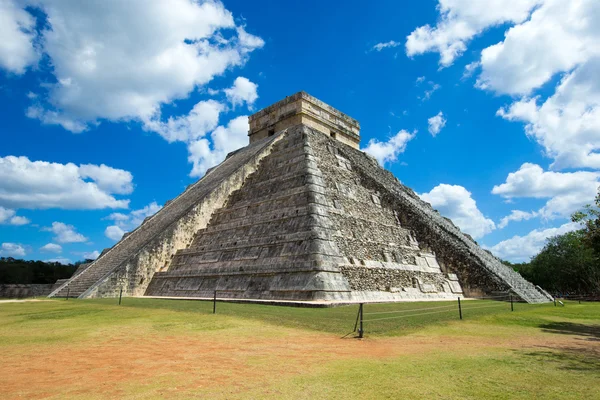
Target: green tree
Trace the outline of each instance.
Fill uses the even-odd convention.
[[[588,292],[600,293],[600,267],[597,256],[586,240],[587,232],[584,229],[572,232],[550,238],[541,252],[532,259],[528,267],[521,272],[526,278],[550,291],[583,293]]]
[[[597,258],[600,260],[600,187],[599,191],[595,198],[595,205],[588,205],[581,211],[577,212],[572,215],[572,221],[581,223],[583,227],[584,239],[589,247],[593,249]]]

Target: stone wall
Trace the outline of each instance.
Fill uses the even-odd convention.
[[[39,297],[46,296],[50,294],[55,284],[0,284],[0,298],[16,298]]]

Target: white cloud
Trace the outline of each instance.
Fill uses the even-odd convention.
[[[57,257],[59,258],[55,258],[46,260],[44,261],[49,262],[59,263],[65,265],[72,264],[72,262],[70,259],[62,257]]]
[[[129,200],[116,199],[113,194],[128,194],[133,190],[132,175],[127,171],[116,169],[103,165],[82,165],[53,163],[42,161],[31,161],[26,157],[7,156],[0,159],[0,206],[16,209],[20,208],[43,209],[49,208],[80,209],[127,208]]]
[[[568,217],[586,204],[593,202],[600,182],[600,172],[581,171],[566,173],[544,171],[538,164],[524,163],[517,172],[509,173],[504,184],[494,186],[492,193],[508,199],[519,198],[549,198],[548,202],[535,214],[548,219],[560,217]]]
[[[399,42],[398,42],[391,40],[391,41],[383,43],[379,43],[373,46],[371,50],[375,50],[379,52],[387,48],[392,48],[397,47],[403,45]]]
[[[40,248],[40,250],[46,252],[61,253],[62,251],[62,246],[58,244],[50,243],[48,243]]]
[[[114,225],[112,226],[108,226],[105,230],[105,236],[115,241],[119,241],[125,233],[125,231],[119,227]]]
[[[514,262],[519,262],[526,261],[537,254],[544,246],[548,238],[576,230],[582,228],[578,223],[569,222],[555,228],[550,228],[542,230],[536,229],[523,236],[515,236],[509,239],[500,242],[489,249],[496,255],[502,259]]]
[[[95,250],[91,252],[85,252],[82,254],[85,259],[89,259],[94,260],[99,257],[100,253],[99,251]]]
[[[20,21],[27,27],[31,27],[32,16],[23,8],[28,3],[46,15],[48,26],[34,38],[40,45],[40,52],[47,56],[57,83],[43,85],[28,112],[29,116],[48,124],[59,124],[71,131],[80,132],[90,124],[96,124],[104,120],[119,121],[128,120],[149,121],[160,117],[161,106],[178,99],[187,98],[192,91],[233,67],[243,65],[252,51],[264,45],[263,40],[246,32],[243,26],[236,26],[232,15],[219,0],[193,1],[189,0],[155,1],[133,0],[112,3],[109,8],[102,2],[87,2],[84,8],[78,0],[26,0],[17,7],[14,2],[3,0],[2,5],[8,4],[20,13],[4,15],[15,33],[14,24]],[[13,44],[20,49],[31,48],[32,34],[21,34],[21,42]],[[19,71],[36,60],[32,57],[25,57],[25,61],[11,68]]]
[[[22,9],[12,0],[0,0],[0,67],[16,74],[20,74],[24,73],[27,66],[37,63],[39,56],[34,47],[33,42],[35,35],[35,20],[32,15]]]
[[[99,165],[88,164],[84,164],[79,167],[79,173],[82,179],[90,179],[94,181],[98,188],[109,193],[120,194],[129,194],[133,192],[133,187],[132,183],[133,177],[129,171],[111,168],[103,164]]]
[[[418,86],[419,85],[423,82],[425,81],[426,77],[424,76],[419,76],[421,77],[417,77],[415,84]]]
[[[0,256],[9,257],[24,257],[26,254],[25,248],[20,244],[12,243],[2,243],[0,247]]]
[[[445,125],[447,121],[444,117],[442,112],[441,110],[438,114],[428,119],[428,129],[431,134],[435,137],[441,130]]]
[[[25,217],[19,216],[16,215],[16,211],[2,207],[0,205],[0,224],[20,225],[24,225],[30,223],[30,220]]]
[[[192,142],[188,146],[188,161],[194,164],[190,176],[195,177],[202,176],[208,168],[216,165],[224,159],[228,153],[246,145],[248,141],[247,137],[249,128],[248,121],[248,116],[244,115],[230,120],[226,127],[222,126],[217,127],[211,134],[212,144],[205,138]]]
[[[41,229],[47,231],[53,232],[55,235],[54,239],[60,243],[71,243],[84,242],[88,240],[85,236],[77,232],[74,226],[65,224],[61,222],[53,222],[51,227]]]
[[[398,156],[406,150],[407,143],[415,137],[417,132],[411,133],[405,130],[400,130],[397,134],[390,138],[385,142],[381,142],[376,139],[371,139],[368,143],[366,148],[362,149],[365,152],[376,158],[382,166],[386,163],[395,162],[398,158]]]
[[[407,37],[406,46],[406,52],[409,57],[429,52],[436,52],[440,54],[440,66],[445,67],[451,65],[457,57],[461,56],[467,47],[467,43],[475,36],[490,27],[499,25],[508,22],[519,23],[527,19],[532,8],[543,0],[439,0],[438,9],[441,17],[434,28],[426,24],[416,29]]]
[[[154,201],[141,209],[131,211],[129,214],[117,213],[111,213],[106,219],[114,221],[114,225],[108,226],[105,230],[105,236],[116,241],[120,240],[125,233],[131,231],[139,226],[144,220],[144,219],[153,215],[161,209],[162,207],[155,202]]]
[[[480,66],[481,65],[479,61],[475,61],[471,63],[470,63],[465,66],[463,74],[462,79],[466,79],[472,76],[475,72]]]
[[[507,120],[525,122],[525,132],[543,147],[547,156],[555,160],[551,168],[600,168],[600,30],[597,25],[600,18],[600,2],[593,0],[566,1],[560,0],[545,0],[539,2],[539,7],[535,8],[529,19],[515,25],[506,32],[504,40],[483,50],[480,59],[481,72],[477,80],[477,87],[500,93],[521,96],[518,100],[507,106],[498,110],[497,114]],[[564,74],[550,97],[536,96],[533,92],[560,75]]]
[[[523,98],[507,107],[498,110],[498,115],[508,120],[524,122],[527,135],[533,138],[545,149],[546,155],[554,159],[553,168],[586,167],[598,169],[600,165],[600,57],[589,61],[563,77],[556,89],[554,94],[544,102],[540,102],[539,98]]]
[[[438,84],[432,81],[427,82],[430,86],[430,88],[426,90],[425,89],[423,96],[421,96],[416,97],[422,101],[424,101],[429,100],[433,94],[435,92],[441,88],[441,85]]]
[[[538,88],[551,79],[556,73],[568,71],[600,54],[600,30],[597,25],[600,15],[600,3],[596,0],[565,1],[561,0],[545,0],[542,5],[533,12],[530,19],[509,29],[503,41],[483,50],[481,54],[481,63],[482,71],[478,81],[479,86],[502,93],[528,95],[532,89]]]
[[[463,187],[459,185],[440,184],[432,189],[429,193],[424,193],[419,195],[423,200],[429,203],[444,216],[451,219],[461,230],[469,234],[476,239],[480,238],[489,233],[496,228],[494,222],[490,219],[485,217],[478,207],[470,192]]]
[[[192,141],[205,136],[209,132],[215,129],[218,125],[220,113],[225,109],[224,105],[214,100],[199,101],[187,115],[175,117],[170,117],[167,122],[163,122],[157,119],[146,121],[144,125],[144,129],[153,131],[158,133],[169,142],[179,141],[186,142]]]
[[[508,216],[504,217],[500,221],[497,226],[499,229],[503,229],[508,225],[510,221],[517,221],[528,220],[536,217],[539,215],[536,211],[528,212],[517,210],[512,210]]]
[[[243,77],[236,78],[232,87],[230,88],[224,89],[224,91],[228,100],[233,106],[234,108],[238,105],[243,105],[245,102],[249,108],[252,109],[252,106],[258,97],[257,90],[258,85],[252,82],[248,78]]]

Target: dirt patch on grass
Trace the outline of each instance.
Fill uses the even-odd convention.
[[[600,349],[600,343],[585,341],[576,336],[543,334],[514,338],[494,338],[471,336],[425,336],[413,335],[401,337],[358,340],[344,339],[327,334],[309,333],[287,329],[283,335],[262,336],[216,335],[166,335],[138,333],[119,333],[102,338],[64,346],[16,346],[4,350],[0,367],[0,392],[3,398],[122,398],[134,395],[155,397],[176,395],[186,393],[186,397],[210,393],[230,396],[271,383],[280,378],[311,372],[315,367],[332,360],[346,360],[353,363],[362,358],[373,359],[442,351],[468,353],[481,351],[490,348],[581,348],[593,346]]]

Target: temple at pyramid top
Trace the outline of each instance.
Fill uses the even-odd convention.
[[[305,92],[301,91],[257,112],[249,117],[249,135],[250,143],[263,139],[287,128],[301,124],[310,127],[354,148],[358,149],[360,140],[360,126],[358,121],[310,95]]]

